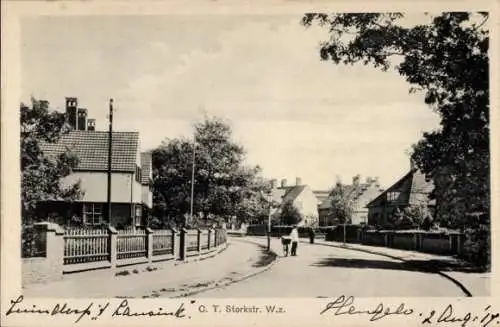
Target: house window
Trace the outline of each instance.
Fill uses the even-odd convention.
[[[387,200],[389,201],[393,201],[397,200],[398,196],[399,198],[400,192],[388,192],[387,195]]]
[[[135,208],[135,212],[134,219],[135,219],[134,223],[136,226],[140,226],[141,224],[142,211],[142,207],[140,205],[136,205]]]
[[[141,175],[141,169],[140,167],[136,165],[135,180],[140,183],[142,179],[141,177],[142,173]]]
[[[91,225],[98,225],[102,223],[103,219],[103,208],[102,204],[90,203],[86,203],[84,204],[83,205],[83,218],[84,224]]]

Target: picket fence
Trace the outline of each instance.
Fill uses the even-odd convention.
[[[226,231],[222,229],[188,230],[184,229],[178,230],[173,229],[155,230],[147,228],[138,229],[116,230],[112,227],[104,228],[70,228],[64,229],[54,223],[40,223],[34,230],[34,235],[38,234],[37,239],[44,240],[36,251],[29,248],[23,252],[23,280],[49,280],[56,275],[96,269],[119,267],[136,264],[149,263],[172,260],[185,260],[189,257],[204,255],[221,250],[227,243]],[[29,240],[35,239],[32,235]]]

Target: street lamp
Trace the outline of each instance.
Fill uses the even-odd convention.
[[[267,201],[269,205],[268,217],[267,228],[267,251],[270,251],[271,235],[271,226],[272,206],[272,195],[270,192],[267,196]],[[261,190],[261,195],[265,200],[265,196],[263,191]]]
[[[109,99],[109,120],[108,143],[108,156],[107,179],[107,213],[106,213],[108,224],[109,226],[111,223],[111,190],[112,184],[111,186],[112,174],[112,141],[113,127],[112,129],[113,121],[113,99]]]

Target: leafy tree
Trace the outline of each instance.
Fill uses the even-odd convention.
[[[244,148],[232,140],[232,133],[230,125],[217,117],[207,118],[195,124],[195,141],[187,139],[177,139],[167,140],[159,147],[153,151],[153,179],[154,215],[169,220],[174,220],[182,224],[184,217],[190,213],[191,195],[192,167],[193,153],[195,157],[193,210],[195,215],[205,221],[212,217],[226,217],[236,216],[241,219],[246,219],[261,215],[266,206],[265,202],[262,198],[261,191],[269,192],[265,187],[264,181],[259,177],[260,167],[245,167],[244,162]]]
[[[411,84],[410,92],[423,91],[425,95],[425,102],[441,115],[441,129],[423,134],[423,138],[413,148],[412,158],[420,169],[434,181],[435,187],[432,197],[436,198],[436,219],[441,225],[470,229],[469,214],[478,213],[488,216],[483,221],[486,227],[478,226],[470,228],[478,230],[489,229],[490,194],[489,181],[490,162],[489,145],[489,35],[485,25],[489,17],[488,13],[445,12],[430,18],[429,23],[408,27],[401,25],[402,13],[331,14],[311,13],[303,16],[302,22],[306,27],[315,22],[329,29],[332,37],[321,44],[320,57],[324,60],[331,60],[337,64],[351,64],[358,63],[369,64],[384,71],[394,69]],[[480,249],[485,250],[489,245],[489,239],[482,239]]]
[[[21,188],[22,220],[23,224],[28,224],[42,218],[36,216],[37,210],[42,203],[53,200],[66,201],[70,202],[80,198],[83,194],[79,182],[68,186],[61,185],[60,179],[72,173],[72,169],[78,165],[78,158],[72,152],[68,151],[55,158],[44,155],[40,146],[43,142],[48,143],[56,143],[63,134],[68,132],[69,128],[65,123],[65,114],[54,111],[49,111],[49,102],[32,98],[32,107],[21,103],[20,107],[21,133]]]
[[[285,225],[295,225],[299,223],[302,219],[302,216],[298,209],[295,207],[292,201],[288,201],[283,204],[279,214],[281,223]]]
[[[341,224],[349,224],[351,221],[354,204],[353,200],[353,188],[349,188],[338,179],[335,186],[330,192],[331,204],[330,209],[328,215],[335,221]]]

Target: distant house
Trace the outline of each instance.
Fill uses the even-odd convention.
[[[63,135],[56,144],[41,143],[41,150],[48,156],[57,156],[69,149],[78,156],[79,163],[72,173],[61,180],[61,185],[71,185],[79,181],[84,194],[82,199],[73,203],[69,203],[61,201],[49,201],[40,205],[38,216],[59,217],[59,223],[78,221],[86,225],[99,225],[103,223],[108,223],[113,226],[119,227],[144,225],[143,212],[152,206],[152,195],[149,189],[149,181],[151,176],[150,155],[140,153],[138,132],[113,132],[112,137],[111,194],[111,220],[106,222],[107,209],[108,136],[109,132],[97,131],[93,128],[94,121],[89,121],[86,125],[82,122],[70,125],[75,129]],[[71,121],[76,106],[76,98],[67,98],[67,116]]]
[[[351,219],[351,224],[366,224],[368,221],[368,210],[366,206],[368,203],[382,193],[382,190],[378,178],[367,177],[365,183],[360,183],[360,176],[354,176],[352,185],[343,185],[347,195],[350,197],[353,204]],[[328,196],[318,207],[320,226],[327,226],[336,224],[337,222],[334,217],[329,215],[332,204],[332,197]]]
[[[143,207],[143,211],[142,214],[145,221],[149,221],[150,216],[153,204],[152,179],[152,156],[151,152],[142,152],[141,155],[141,185],[142,194],[141,198]]]
[[[424,174],[412,167],[409,172],[377,197],[367,204],[368,212],[368,221],[370,225],[382,225],[394,220],[396,212],[399,208],[401,212],[406,208],[413,205],[423,204],[432,210],[434,203],[428,198],[433,189],[433,182],[427,180]]]
[[[330,191],[328,190],[314,190],[313,192],[318,200],[318,205],[319,205],[324,202],[323,201],[327,199],[330,193]]]
[[[299,225],[309,226],[318,224],[318,200],[313,191],[308,185],[302,184],[301,178],[297,178],[295,185],[289,186],[288,187],[286,179],[282,179],[280,187],[273,187],[272,194],[273,201],[279,205],[272,213],[275,216],[279,215],[281,208],[285,203],[290,202],[295,206],[302,216],[302,220]]]

